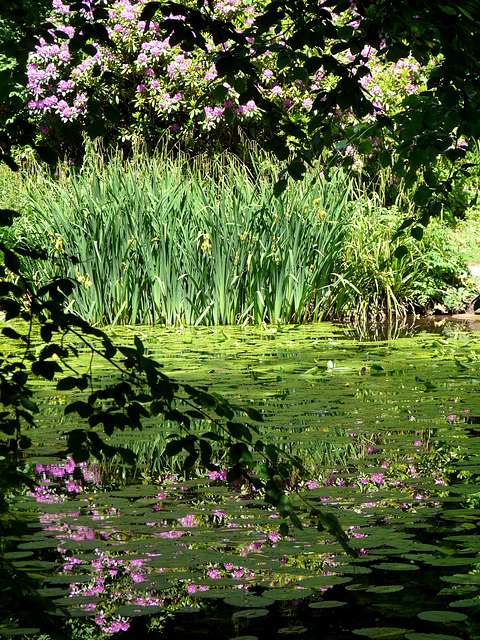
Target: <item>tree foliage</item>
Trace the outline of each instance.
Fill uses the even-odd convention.
[[[306,164],[321,156],[324,151],[339,150],[352,143],[361,151],[368,152],[374,139],[383,141],[385,149],[380,162],[385,166],[392,166],[408,187],[417,185],[413,200],[422,210],[421,221],[425,224],[431,215],[438,214],[456,176],[468,173],[464,143],[480,137],[480,41],[479,37],[480,5],[476,0],[459,4],[449,0],[435,5],[417,0],[373,0],[353,3],[345,0],[272,0],[249,28],[240,33],[230,23],[219,25],[199,8],[206,5],[211,8],[211,2],[199,2],[196,10],[179,3],[150,3],[144,7],[144,19],[151,19],[154,10],[179,13],[185,20],[166,20],[163,28],[176,40],[188,42],[188,46],[206,46],[202,34],[208,32],[221,41],[229,40],[229,46],[214,59],[221,82],[233,83],[238,76],[245,79],[244,100],[255,99],[270,116],[271,126],[277,132],[266,145],[281,162],[288,162],[285,171],[295,179],[302,179]],[[257,72],[256,59],[267,50],[275,51],[286,75],[305,80],[320,70],[331,79],[330,89],[318,91],[306,126],[261,94],[256,85]],[[372,49],[378,59],[393,62],[412,56],[422,67],[434,62],[426,90],[406,97],[399,112],[392,116],[375,105],[375,99],[361,83],[371,72],[369,59]],[[332,115],[339,110],[355,115],[358,123],[342,128]],[[450,163],[451,171],[445,179],[439,180],[432,169],[440,157]],[[285,188],[287,182],[280,178],[277,194]],[[334,153],[330,164],[339,162]]]

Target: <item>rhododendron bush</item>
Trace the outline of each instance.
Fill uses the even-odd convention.
[[[134,2],[123,0],[108,3],[108,17],[104,20],[111,43],[89,42],[80,63],[72,61],[71,50],[75,50],[78,33],[72,24],[74,13],[62,0],[53,0],[52,21],[57,25],[50,42],[42,40],[31,53],[28,64],[29,112],[38,126],[38,137],[69,157],[81,155],[84,131],[91,137],[102,136],[106,143],[129,148],[133,141],[144,140],[151,150],[159,143],[162,134],[168,132],[170,142],[195,151],[228,149],[239,153],[244,139],[254,139],[261,144],[271,137],[278,114],[286,112],[294,124],[304,128],[308,125],[315,99],[335,84],[335,77],[321,69],[308,76],[303,69],[286,72],[280,46],[287,36],[279,29],[272,33],[271,48],[250,49],[249,53],[258,73],[253,90],[257,96],[254,100],[243,73],[223,83],[217,76],[216,55],[225,51],[229,43],[216,43],[211,35],[206,40],[205,50],[182,43],[167,37],[160,22],[140,20],[146,1]],[[367,46],[361,51],[366,68],[360,82],[379,112],[394,114],[406,96],[418,92],[425,84],[428,70],[411,57],[392,62],[382,61],[379,51]],[[208,15],[220,21],[231,21],[240,33],[251,26],[265,8],[265,3],[246,0],[218,0]],[[353,146],[340,144],[338,150],[360,169],[364,160],[381,151],[387,140],[374,139],[361,148],[365,155],[362,159]],[[359,122],[352,111],[336,108],[330,114],[340,128]],[[354,25],[356,15],[353,7],[334,18],[337,24]],[[335,54],[341,64],[348,64],[356,57],[349,51]],[[316,50],[304,46],[304,57],[312,57]],[[166,15],[166,21],[184,20],[184,16]],[[83,16],[88,22],[89,14],[86,8]]]

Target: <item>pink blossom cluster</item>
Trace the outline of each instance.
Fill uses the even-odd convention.
[[[55,37],[52,43],[42,40],[31,55],[27,68],[30,114],[38,124],[40,137],[58,139],[65,125],[81,130],[90,123],[88,109],[92,94],[103,108],[121,108],[122,120],[110,126],[111,135],[123,140],[131,140],[140,135],[156,143],[159,134],[167,130],[183,139],[190,138],[202,131],[212,134],[222,127],[227,130],[240,121],[247,127],[259,127],[265,114],[253,98],[243,99],[235,87],[225,83],[226,95],[218,102],[213,93],[217,72],[211,56],[227,48],[228,43],[215,44],[212,40],[207,41],[207,51],[183,52],[180,45],[171,46],[168,38],[162,39],[158,23],[150,22],[148,31],[140,16],[144,0],[116,0],[109,5],[106,28],[115,45],[115,50],[93,43],[97,53],[86,56],[75,67],[69,42],[75,35],[70,8],[60,0],[53,0],[53,7],[58,29],[68,35],[68,41]],[[288,112],[298,125],[306,125],[319,93],[331,87],[331,79],[320,69],[307,79],[289,79],[277,65],[277,54],[269,50],[257,55],[254,38],[248,36],[247,40],[259,71],[257,89],[260,94]],[[394,64],[383,62],[380,52],[369,48],[361,52],[370,72],[361,78],[361,85],[379,110],[391,113],[398,109],[404,97],[419,91],[426,79],[426,73],[414,59],[400,60]],[[232,20],[239,33],[250,27],[263,8],[249,4],[248,0],[220,0],[214,4],[214,16],[219,20]],[[341,124],[355,124],[354,115],[338,111],[332,114]],[[337,16],[337,20],[354,25],[357,18],[353,4],[345,16]],[[354,158],[354,166],[360,171],[363,165],[353,147],[344,152]],[[102,71],[111,73],[116,79],[113,84],[105,84],[99,75]],[[354,56],[348,51],[337,56],[351,62]],[[284,37],[280,32],[272,42],[283,43]]]

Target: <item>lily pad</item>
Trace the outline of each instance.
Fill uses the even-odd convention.
[[[371,638],[375,640],[395,640],[398,638],[403,638],[404,634],[408,632],[408,629],[403,628],[389,627],[375,627],[371,628],[354,629],[352,632],[355,634],[365,636]]]
[[[309,587],[315,589],[321,588],[325,588],[331,585],[336,585],[351,582],[353,578],[346,576],[341,576],[332,575],[328,576],[319,576],[307,578],[301,580],[297,583],[303,587]]]
[[[463,640],[457,636],[448,635],[444,634],[440,634],[432,633],[434,634],[420,633],[407,633],[404,637],[408,640]]]
[[[240,607],[265,607],[273,604],[274,600],[268,597],[259,596],[252,594],[247,593],[243,595],[230,596],[224,599],[224,602],[227,604]]]
[[[427,611],[421,612],[417,615],[420,619],[429,621],[446,623],[455,622],[459,622],[467,619],[466,615],[461,613],[446,611]]]
[[[382,585],[378,586],[372,586],[365,589],[369,592],[376,593],[393,593],[402,590],[404,587],[401,585]]]
[[[324,609],[335,608],[343,606],[347,604],[346,602],[337,601],[331,600],[327,601],[321,601],[308,604],[310,608],[315,609]]]
[[[165,607],[158,605],[152,605],[144,606],[132,604],[128,604],[120,607],[115,610],[115,614],[121,616],[135,617],[136,616],[144,616],[157,613],[165,610]]]
[[[2,629],[2,635],[7,636],[17,636],[37,634],[41,632],[39,628],[15,628],[13,629]]]
[[[477,598],[471,598],[469,599],[463,599],[455,601],[449,603],[449,606],[453,608],[459,608],[476,607],[480,606],[480,600]]]
[[[232,615],[233,619],[245,618],[250,619],[262,617],[266,616],[269,613],[267,609],[249,609],[236,612]]]
[[[311,596],[313,592],[309,589],[305,588],[298,589],[292,588],[275,588],[268,591],[267,597],[275,600],[288,601],[305,598]]]
[[[419,570],[419,567],[415,565],[403,563],[393,563],[385,562],[372,566],[375,568],[388,571],[410,571]]]

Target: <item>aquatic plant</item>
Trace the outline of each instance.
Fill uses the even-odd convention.
[[[30,202],[31,214],[16,226],[18,244],[41,245],[49,238],[48,259],[42,262],[23,261],[29,277],[40,287],[52,277],[68,277],[81,284],[67,302],[70,310],[89,322],[105,324],[113,323],[220,324],[259,322],[284,323],[320,319],[325,312],[330,295],[331,275],[338,265],[349,197],[348,178],[340,173],[329,181],[312,179],[307,183],[295,185],[280,200],[272,196],[273,174],[253,178],[246,167],[227,155],[220,166],[210,172],[199,161],[193,169],[186,160],[167,156],[134,164],[122,164],[118,155],[102,167],[84,168],[80,174],[72,173],[66,185],[52,181],[42,182],[41,194],[33,185]]]

